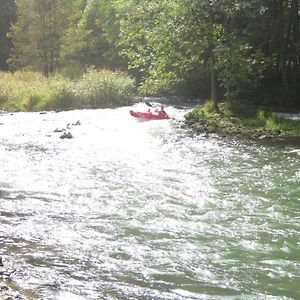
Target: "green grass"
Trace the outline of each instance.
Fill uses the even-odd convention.
[[[192,110],[192,111],[185,115],[186,120],[192,123],[204,120],[215,123],[220,129],[220,123],[223,129],[225,127],[230,128],[234,127],[242,129],[243,128],[247,130],[256,130],[258,129],[267,132],[279,134],[280,133],[284,133],[289,136],[300,136],[300,121],[279,117],[272,113],[256,108],[244,106],[242,107],[236,107],[234,111],[230,109],[230,105],[226,103],[221,103],[220,108],[221,114],[214,113],[211,107],[211,103],[208,102],[203,106]]]
[[[296,136],[300,136],[300,121],[298,120],[287,119],[285,118],[276,116],[275,114],[258,109],[254,118],[240,118],[242,124],[246,126],[251,126],[254,128],[262,128],[267,131],[280,133],[281,132],[288,132],[290,136],[291,135]]]
[[[135,81],[125,73],[117,72],[113,72],[109,70],[97,70],[91,69],[81,77],[74,81],[68,79],[61,76],[54,76],[47,78],[40,73],[27,71],[18,71],[14,73],[4,72],[0,72],[0,108],[9,111],[23,111],[60,110],[78,108],[88,108],[109,107],[125,105],[133,102],[135,98]]]

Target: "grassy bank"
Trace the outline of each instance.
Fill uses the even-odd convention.
[[[125,105],[134,102],[135,90],[135,80],[123,73],[106,70],[99,71],[95,70],[89,70],[86,74],[74,81],[59,76],[55,76],[48,78],[39,73],[26,71],[19,71],[14,73],[0,72],[0,109],[8,111],[30,111],[53,110],[62,110],[78,108],[88,108],[109,107]]]
[[[258,108],[246,106],[239,104],[229,105],[225,103],[220,103],[220,113],[213,112],[211,103],[207,102],[204,106],[194,109],[185,116],[188,124],[197,132],[216,133],[228,135],[241,135],[256,138],[275,138],[296,137],[300,137],[300,121],[298,120],[287,119],[277,116],[273,112],[268,112]]]

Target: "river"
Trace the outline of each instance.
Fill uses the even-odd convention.
[[[6,264],[17,269],[11,278],[21,291],[31,291],[40,299],[165,299],[300,299],[300,178],[298,146],[193,135],[182,123],[188,108],[169,105],[165,109],[173,119],[159,121],[139,122],[129,115],[129,109],[144,110],[146,106],[140,103],[133,106],[114,109],[78,110],[63,112],[1,114],[0,119],[0,254]],[[74,139],[60,139],[61,133],[53,131],[58,128],[66,128],[68,123]]]

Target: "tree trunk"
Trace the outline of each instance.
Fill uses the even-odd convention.
[[[285,8],[289,11],[289,16],[287,17],[288,25],[285,32],[283,32],[283,38],[281,56],[280,63],[280,67],[282,78],[283,83],[286,89],[288,90],[290,86],[289,81],[296,83],[299,78],[299,52],[298,48],[299,42],[299,16],[298,12],[299,8],[299,0],[291,0],[290,5]]]
[[[291,6],[291,24],[292,24],[291,28],[292,32],[291,34],[292,54],[293,69],[292,71],[293,77],[293,81],[294,83],[298,82],[299,78],[299,59],[300,61],[299,52],[300,52],[299,45],[299,16],[298,12],[299,6],[299,0],[293,0]]]
[[[50,65],[49,70],[50,68],[49,72],[50,70],[50,74],[54,73],[54,55],[53,50],[51,50],[50,55]]]
[[[215,112],[219,112],[219,108],[217,98],[217,83],[215,65],[214,43],[213,38],[213,27],[214,21],[212,7],[212,3],[211,5],[210,3],[208,13],[209,11],[209,29],[208,46],[209,58],[210,78],[211,85],[210,89],[211,95],[211,100],[213,103],[214,110]]]
[[[217,84],[215,66],[215,59],[213,51],[212,50],[210,61],[210,71],[211,89],[211,99],[213,103],[214,109],[214,110],[218,112],[219,110],[217,99]]]
[[[291,25],[291,19],[289,18],[288,24],[286,32],[283,32],[283,37],[282,46],[280,63],[280,67],[282,79],[282,81],[286,90],[290,89],[289,88],[287,73],[287,69],[286,67],[288,60],[287,55],[288,57],[288,47],[290,39]]]

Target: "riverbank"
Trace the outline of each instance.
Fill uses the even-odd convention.
[[[186,122],[196,133],[214,133],[227,136],[239,136],[257,139],[278,139],[282,140],[291,139],[300,139],[300,118],[296,119],[286,118],[282,115],[260,109],[261,108],[249,107],[240,107],[235,110],[229,109],[228,105],[224,103],[220,103],[220,113],[212,112],[210,103],[209,103],[201,107],[193,109],[193,110],[185,115]]]
[[[13,282],[7,282],[3,281],[2,283],[0,280],[0,300],[36,300],[37,298],[27,296],[22,294],[21,289],[16,286],[15,287]],[[14,286],[14,288],[11,287]]]
[[[89,108],[101,108],[114,107],[131,104],[135,101],[135,80],[126,74],[121,72],[115,72],[108,70],[99,70],[90,69],[86,73],[74,80],[58,75],[46,77],[42,73],[27,71],[18,71],[13,73],[7,72],[0,72],[0,110],[11,111],[33,111],[56,110],[82,109]]]
[[[5,280],[0,281],[0,300],[38,300],[39,298],[32,292],[28,290],[23,289],[19,286],[14,281],[10,280],[5,281]]]

